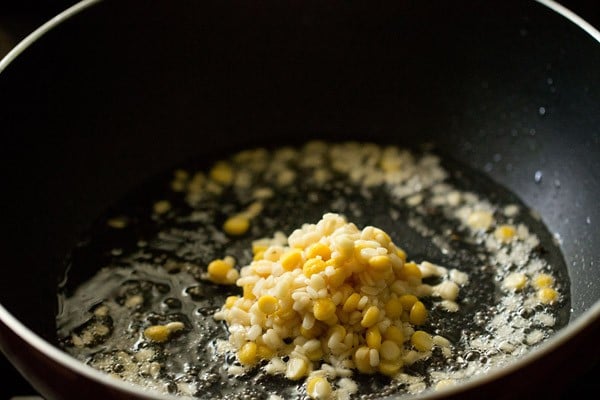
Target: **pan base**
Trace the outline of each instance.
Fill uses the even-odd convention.
[[[457,311],[450,311],[435,299],[425,299],[431,316],[423,329],[449,339],[453,347],[451,356],[436,349],[425,359],[404,368],[403,373],[393,379],[377,375],[353,375],[360,398],[376,398],[391,394],[412,394],[461,381],[513,361],[536,346],[567,323],[569,315],[569,280],[560,250],[543,223],[518,198],[483,175],[449,159],[438,159],[425,149],[409,150],[393,147],[393,157],[386,161],[384,146],[350,143],[333,144],[313,143],[297,149],[262,149],[238,154],[227,160],[234,168],[234,179],[213,170],[213,159],[196,159],[145,183],[105,213],[92,227],[69,257],[67,279],[60,289],[60,312],[57,318],[57,331],[61,347],[81,361],[126,380],[163,392],[206,398],[263,398],[273,394],[286,398],[305,398],[305,385],[267,374],[259,367],[233,377],[227,368],[238,363],[233,355],[219,351],[219,340],[227,340],[227,327],[212,318],[228,296],[240,293],[239,287],[213,284],[202,279],[209,261],[229,255],[236,259],[238,268],[252,261],[252,241],[280,232],[287,235],[304,223],[316,223],[325,212],[341,213],[358,226],[374,225],[390,233],[393,241],[407,251],[409,261],[426,260],[467,273],[470,280],[462,286]],[[229,236],[221,228],[227,217],[247,210],[259,202],[261,211],[252,218],[250,230],[241,236]],[[142,336],[145,326],[180,321],[186,327],[165,343],[152,343]],[[553,305],[541,303],[535,281],[540,274],[550,275],[559,297]],[[479,229],[470,216],[482,210],[492,216],[492,223]],[[503,224],[514,228],[514,238],[500,240],[494,231]],[[523,286],[510,286],[515,277],[525,278]],[[343,393],[342,382],[337,380],[338,392]]]

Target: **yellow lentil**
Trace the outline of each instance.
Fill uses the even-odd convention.
[[[243,296],[245,299],[249,299],[252,300],[256,298],[254,294],[253,293],[253,285],[249,284],[243,286]]]
[[[317,323],[315,323],[311,328],[307,329],[303,327],[300,328],[300,331],[301,335],[308,339],[312,339],[318,337],[323,333],[324,329],[322,326]]]
[[[171,183],[171,189],[176,192],[182,192],[186,190],[187,186],[187,182],[183,180],[173,180]]]
[[[418,301],[418,300],[417,296],[407,294],[405,295],[400,296],[399,300],[402,305],[403,310],[411,310],[412,306],[414,305],[414,303]]]
[[[410,322],[415,325],[423,325],[427,318],[427,311],[424,305],[421,301],[417,301],[412,305],[410,312]]]
[[[224,162],[217,162],[210,171],[209,174],[210,178],[216,182],[221,184],[226,185],[230,184],[233,180],[234,174],[232,167],[228,163]]]
[[[393,319],[399,318],[402,314],[403,309],[401,301],[397,298],[391,298],[385,305],[385,312],[387,317]]]
[[[417,330],[412,334],[411,339],[411,343],[413,347],[419,351],[424,352],[430,351],[433,347],[433,338],[428,333],[423,331]]]
[[[290,359],[287,366],[286,375],[287,378],[293,380],[298,380],[307,375],[308,370],[308,366],[307,361],[302,358],[295,357]]]
[[[370,363],[370,358],[369,354],[370,350],[369,347],[363,346],[357,349],[354,354],[353,360],[356,367],[360,372],[370,374],[376,371],[373,368]]]
[[[171,322],[165,325],[154,325],[147,327],[144,331],[144,336],[148,339],[152,341],[160,343],[168,340],[172,333],[182,330],[186,326],[181,322]]]
[[[334,317],[335,313],[336,307],[332,300],[328,298],[320,298],[315,301],[313,307],[313,312],[315,319],[322,321],[327,321]]]
[[[396,248],[396,253],[400,259],[404,262],[406,262],[407,256],[404,250],[400,248]]]
[[[239,298],[239,296],[228,296],[226,299],[225,303],[225,307],[228,308],[232,308]]]
[[[292,249],[281,255],[280,262],[285,271],[291,271],[294,269],[299,268],[302,264],[303,255],[301,250],[297,249]]]
[[[326,275],[327,283],[329,284],[330,288],[334,289],[337,288],[343,284],[347,276],[343,269],[341,268],[335,268],[333,273],[330,275]]]
[[[308,379],[307,384],[307,392],[308,396],[312,399],[316,399],[320,400],[329,399],[332,393],[331,384],[323,377],[319,376],[315,376]]]
[[[210,278],[219,281],[225,281],[227,274],[232,268],[230,264],[221,259],[217,259],[208,264],[207,270]]]
[[[533,280],[533,285],[537,288],[539,289],[552,287],[554,284],[554,279],[551,275],[543,273],[536,275]]]
[[[537,296],[540,302],[544,304],[553,304],[558,298],[558,292],[554,289],[549,287],[545,287],[540,289],[539,289],[537,293]]]
[[[384,334],[384,338],[387,340],[390,340],[401,346],[403,346],[402,345],[404,341],[404,334],[401,328],[393,325],[389,327],[388,328]]]
[[[122,229],[126,227],[127,225],[127,219],[123,217],[115,217],[107,220],[107,225],[115,229]]]
[[[395,341],[391,340],[386,340],[381,343],[380,352],[381,355],[384,360],[396,360],[400,357],[401,353],[401,349],[399,345]]]
[[[318,258],[311,258],[306,261],[303,266],[303,271],[305,276],[309,277],[313,275],[313,274],[317,274],[325,270],[326,266],[324,261],[322,259]]]
[[[262,295],[258,300],[258,306],[261,311],[266,314],[271,314],[275,312],[277,310],[278,306],[278,300],[274,296],[268,295]]]
[[[246,342],[240,349],[237,354],[239,360],[241,364],[246,365],[252,365],[257,362],[258,349],[258,345],[254,342]]]
[[[164,342],[168,340],[170,333],[169,329],[163,325],[154,325],[149,327],[144,330],[144,336],[148,339],[155,342]]]
[[[378,350],[381,346],[381,342],[382,338],[379,329],[375,326],[373,326],[369,328],[368,327],[367,332],[365,338],[368,346],[373,349],[377,349]]]
[[[379,308],[375,306],[372,306],[363,312],[363,317],[361,321],[361,325],[366,328],[368,328],[376,324],[377,323],[379,318],[380,312]]]
[[[165,200],[160,200],[162,201],[158,201],[153,205],[153,209],[156,214],[163,214],[167,212],[171,209],[171,205],[169,201]]]
[[[248,230],[250,226],[250,222],[249,218],[243,215],[235,215],[230,217],[224,222],[223,226],[223,230],[228,234],[234,236],[239,236],[245,234]]]
[[[257,345],[257,358],[260,359],[266,360],[270,359],[275,355],[275,351],[267,346],[263,345]]]
[[[409,262],[404,264],[403,268],[398,271],[397,274],[398,278],[403,280],[407,280],[411,279],[420,280],[422,279],[422,274],[419,268],[415,262]]]
[[[503,243],[507,243],[511,241],[515,236],[516,235],[516,231],[514,227],[510,225],[502,225],[498,227],[497,227],[495,231],[494,230],[494,235],[497,240]]]
[[[255,242],[255,243],[252,244],[252,252],[255,256],[258,253],[266,251],[269,247],[268,245]]]
[[[378,367],[379,372],[385,375],[389,376],[393,376],[397,374],[400,370],[403,364],[400,360],[399,360],[391,362],[392,361],[386,361],[380,362],[380,363]]]
[[[320,361],[324,354],[322,347],[319,347],[315,349],[310,351],[307,351],[306,354],[305,354],[310,361]]]
[[[328,246],[322,243],[317,242],[309,246],[305,251],[306,257],[311,258],[319,257],[325,261],[329,259],[331,255],[331,251]]]
[[[385,272],[390,270],[391,266],[391,262],[389,256],[385,255],[378,255],[380,256],[375,256],[369,259],[369,263],[370,267],[379,272]]]
[[[343,311],[350,313],[356,310],[359,302],[362,296],[358,293],[352,293],[347,299],[344,304],[343,307]]]

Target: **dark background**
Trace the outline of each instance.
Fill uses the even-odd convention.
[[[0,5],[0,58],[13,48],[17,43],[39,26],[63,10],[76,3],[76,1],[54,0],[19,0]],[[14,396],[20,396],[35,395],[35,391],[27,383],[10,365],[0,353],[0,400],[10,399]],[[595,27],[600,29],[600,0],[565,0],[559,2],[573,11]],[[599,389],[598,379],[600,367],[597,367],[556,394],[556,399],[564,399],[572,397],[573,392],[580,392],[586,389],[594,391]]]
[[[0,5],[0,58],[4,56],[7,52],[25,36],[40,25],[61,11],[78,2],[71,0],[8,0],[8,4]],[[573,11],[595,27],[600,29],[600,1],[596,0],[564,0],[558,2]]]

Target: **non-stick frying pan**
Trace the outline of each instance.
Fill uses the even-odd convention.
[[[600,322],[600,264],[598,232],[600,183],[600,35],[592,27],[586,31],[545,5],[533,1],[477,2],[241,1],[83,1],[43,27],[0,63],[0,124],[5,141],[2,147],[3,221],[3,275],[0,294],[0,344],[3,352],[42,395],[51,398],[146,398],[150,394],[107,377],[67,356],[55,346],[56,287],[64,271],[64,257],[95,218],[137,184],[191,157],[220,154],[229,148],[320,138],[329,140],[356,139],[410,145],[431,142],[440,152],[463,162],[511,190],[538,213],[558,240],[569,271],[572,309],[569,325],[529,355],[508,367],[446,392],[444,396],[514,398],[541,392],[551,396],[579,373],[597,365],[600,355],[596,341]]]

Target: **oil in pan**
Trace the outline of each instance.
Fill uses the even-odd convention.
[[[570,306],[567,270],[558,247],[540,219],[514,195],[477,172],[425,150],[410,150],[392,145],[352,142],[331,143],[312,141],[297,147],[259,148],[240,151],[227,158],[194,160],[147,182],[112,207],[93,226],[69,256],[67,278],[61,286],[57,331],[62,349],[84,362],[115,376],[157,391],[203,398],[319,398],[303,379],[289,380],[267,357],[248,367],[240,364],[239,355],[225,345],[229,335],[227,323],[214,318],[231,296],[239,296],[243,290],[234,284],[216,284],[207,274],[207,266],[215,260],[228,261],[237,270],[256,259],[256,242],[264,238],[284,238],[305,224],[314,224],[329,212],[341,215],[358,227],[374,226],[384,230],[418,267],[436,265],[461,288],[455,300],[422,297],[429,316],[419,329],[448,342],[419,353],[407,339],[404,365],[396,374],[362,374],[352,368],[349,376],[327,370],[328,398],[378,398],[390,394],[407,396],[452,385],[515,360],[567,324]],[[423,284],[434,288],[442,282],[439,276],[423,277]],[[147,329],[158,326],[153,337]]]

